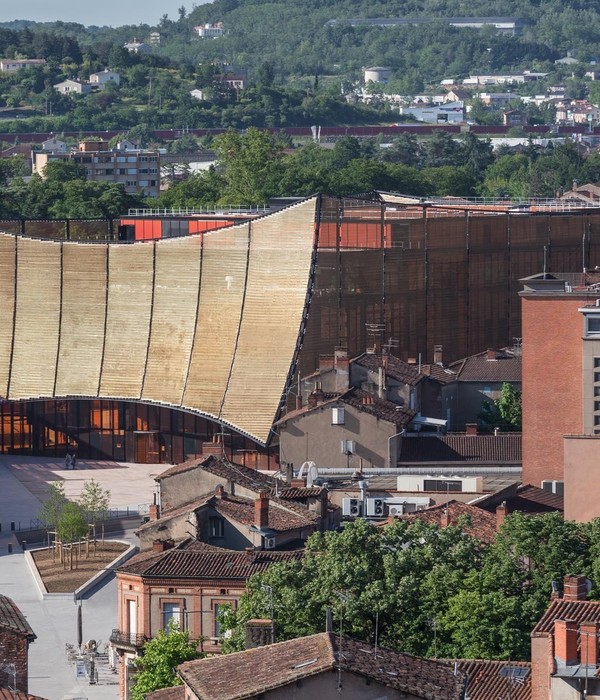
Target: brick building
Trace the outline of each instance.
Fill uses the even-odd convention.
[[[600,336],[600,275],[596,272],[583,274],[539,275],[522,280],[525,289],[521,292],[523,325],[523,482],[560,490],[564,482],[565,504],[565,518],[586,521],[600,514],[597,504],[600,494],[597,476],[597,461],[600,454]]]
[[[111,642],[120,658],[120,699],[127,700],[132,672],[131,662],[143,653],[144,643],[166,628],[171,620],[190,633],[190,638],[199,640],[199,650],[209,653],[218,653],[220,637],[218,615],[223,606],[236,607],[250,576],[265,571],[271,564],[299,560],[303,555],[303,551],[234,551],[187,539],[176,545],[158,542],[153,549],[134,557],[117,570],[118,608],[118,627],[112,631]]]
[[[0,687],[15,688],[18,692],[28,693],[28,653],[29,645],[35,640],[36,636],[22,613],[10,598],[0,594]]]

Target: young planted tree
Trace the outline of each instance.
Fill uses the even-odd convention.
[[[62,511],[59,519],[56,525],[57,536],[60,541],[63,548],[67,545],[70,556],[70,567],[73,568],[73,543],[80,541],[88,532],[88,524],[84,513],[80,505],[72,501],[67,501]]]
[[[39,515],[39,519],[48,527],[56,527],[64,508],[68,501],[65,495],[65,483],[62,481],[48,483],[48,496],[43,502]]]
[[[101,484],[92,479],[85,482],[79,499],[79,504],[88,518],[88,522],[93,525],[94,551],[96,551],[96,526],[99,520],[108,509],[110,502],[110,490],[103,488]],[[89,537],[86,547],[86,554],[89,558]],[[104,536],[104,526],[102,526],[103,540]]]
[[[197,651],[197,643],[190,640],[188,631],[180,631],[176,625],[171,624],[168,630],[161,630],[155,638],[145,644],[143,657],[135,662],[140,671],[136,678],[131,698],[135,700],[144,700],[148,692],[182,684],[176,673],[175,668],[181,663],[204,656]]]

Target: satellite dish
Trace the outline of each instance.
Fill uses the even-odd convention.
[[[316,465],[313,461],[305,461],[301,466],[298,474],[298,478],[303,478],[306,473],[307,479],[307,485],[311,486],[314,481],[317,477],[318,473]]]

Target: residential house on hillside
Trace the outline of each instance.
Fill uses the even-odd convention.
[[[74,79],[67,79],[59,83],[52,85],[59,93],[67,95],[75,94],[79,94],[84,96],[89,94],[91,92],[92,86],[86,82]]]
[[[102,90],[106,84],[111,83],[116,85],[120,85],[120,74],[107,68],[102,71],[90,74],[89,78],[89,82],[92,86]]]
[[[353,698],[379,698],[415,700],[465,700],[465,676],[450,665],[378,647],[346,637],[325,632],[231,654],[183,663],[176,669],[184,685],[184,697],[190,700],[237,700],[260,697],[266,700],[289,697],[299,700],[338,698],[341,694]],[[155,694],[151,700],[160,700],[165,695]]]
[[[24,68],[45,65],[47,60],[43,59],[10,59],[4,58],[0,60],[0,72],[15,72]]]
[[[147,54],[152,52],[152,47],[148,44],[138,41],[134,37],[133,41],[125,43],[123,47],[130,53],[138,54]]]
[[[67,149],[67,145],[66,142],[55,137],[51,137],[41,143],[41,147],[43,151],[53,152],[60,153],[66,153]]]
[[[224,35],[224,28],[222,22],[217,22],[219,23],[211,24],[209,23],[201,25],[194,26],[194,31],[196,32],[197,36],[203,39],[207,39],[211,38],[213,39],[221,37]]]
[[[189,633],[191,638],[200,640],[199,649],[207,653],[218,653],[221,636],[219,625],[219,612],[225,606],[236,607],[250,577],[265,570],[274,563],[299,561],[303,555],[303,551],[234,551],[187,539],[176,544],[157,542],[154,548],[133,557],[117,570],[118,612],[118,627],[112,631],[111,642],[120,659],[120,700],[128,700],[131,677],[135,674],[131,663],[138,656],[142,655],[144,643],[173,622]]]

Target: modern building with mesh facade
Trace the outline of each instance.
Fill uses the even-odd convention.
[[[67,448],[76,449],[79,456],[147,462],[178,462],[202,453],[218,435],[224,440],[226,453],[247,464],[265,466],[271,458],[272,424],[282,410],[294,373],[308,374],[316,368],[319,356],[344,345],[353,356],[372,346],[388,345],[397,356],[431,361],[434,345],[442,345],[446,362],[521,338],[520,279],[544,270],[577,271],[600,264],[600,208],[549,202],[481,204],[457,199],[425,200],[378,192],[358,197],[318,197],[300,201],[273,213],[255,218],[232,213],[160,216],[144,211],[122,218],[118,231],[127,231],[131,242],[87,242],[85,221],[60,228],[55,222],[7,222],[0,240],[3,327],[14,330],[5,335],[0,360],[1,451],[62,456]],[[89,238],[97,239],[101,226],[91,221]],[[72,240],[57,240],[56,230],[66,232]],[[29,231],[48,240],[28,238]]]

